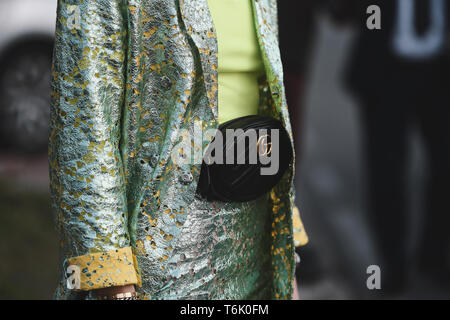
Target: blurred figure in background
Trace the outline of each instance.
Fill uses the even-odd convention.
[[[280,42],[281,55],[283,63],[286,91],[295,142],[298,150],[299,148],[301,139],[303,106],[302,105],[305,82],[309,70],[308,68],[315,39],[317,35],[317,14],[325,0],[299,0],[297,1],[278,1]],[[297,153],[297,166],[298,162],[300,153]],[[301,150],[296,151],[301,153]]]
[[[450,181],[450,100],[448,86],[450,74],[447,43],[448,37],[449,4],[444,0],[400,0],[378,1],[354,0],[334,0],[329,3],[334,17],[339,22],[353,22],[360,32],[355,43],[349,62],[346,82],[359,103],[368,172],[369,220],[382,263],[382,289],[384,293],[398,293],[404,288],[411,265],[407,255],[407,244],[411,217],[406,198],[407,192],[407,180],[408,138],[412,128],[420,131],[428,162],[428,183],[425,189],[425,214],[422,225],[418,253],[418,269],[431,280],[448,285],[449,270],[447,258],[449,238],[450,210],[448,181]],[[370,30],[366,24],[369,15],[366,10],[371,5],[378,5],[381,10],[381,29]]]
[[[326,0],[298,0],[296,1],[278,1],[279,30],[280,34],[280,48],[283,65],[286,94],[296,150],[296,168],[298,168],[302,152],[302,127],[304,109],[303,105],[305,88],[305,81],[307,80],[314,42],[317,36],[317,16]],[[302,258],[302,263],[299,265],[302,270],[296,273],[302,275],[302,282],[315,282],[321,277],[322,272],[318,257],[315,251],[309,246],[298,248],[297,250]]]

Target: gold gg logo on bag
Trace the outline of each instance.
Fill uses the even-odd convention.
[[[272,148],[272,143],[270,142],[268,142],[269,135],[267,133],[266,135],[260,136],[257,142],[257,144],[258,152],[261,157],[270,155]]]

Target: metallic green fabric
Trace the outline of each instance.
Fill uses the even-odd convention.
[[[137,257],[142,278],[142,287],[138,289],[141,297],[154,299],[177,298],[257,298],[256,291],[268,298],[286,299],[291,297],[294,266],[292,224],[292,211],[294,199],[292,164],[282,181],[263,199],[245,204],[206,202],[194,197],[201,164],[174,163],[170,153],[182,139],[184,129],[194,135],[194,121],[202,120],[204,129],[217,128],[217,43],[214,28],[206,0],[59,0],[53,72],[51,122],[49,153],[52,201],[61,237],[61,281],[56,293],[57,298],[78,298],[87,295],[66,289],[64,271],[69,257],[132,246]],[[287,130],[291,132],[284,91],[278,40],[275,0],[255,0],[254,5],[258,36],[266,71],[267,85],[262,87],[261,113],[281,119]]]
[[[148,299],[272,299],[272,270],[270,252],[270,217],[267,211],[267,195],[261,199],[241,204],[217,202],[210,203],[196,198],[186,209],[189,214],[182,228],[179,236],[173,245],[174,250],[166,265],[164,270],[157,271],[160,267],[160,263],[142,257],[140,260],[145,286],[137,291],[141,293],[140,298]],[[144,216],[139,224],[138,234],[143,237],[148,235]],[[155,273],[160,273],[162,281],[154,281]],[[157,248],[148,248],[149,254]]]

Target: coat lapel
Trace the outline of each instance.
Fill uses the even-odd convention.
[[[199,54],[203,75],[203,79],[205,83],[210,109],[217,123],[218,113],[217,97],[218,91],[218,47],[216,33],[211,15],[209,11],[207,0],[179,0],[181,14],[186,30],[197,48]]]
[[[278,31],[277,12],[276,1],[270,0],[254,0],[254,13],[257,33],[262,55],[266,69],[267,76],[271,90],[272,95],[278,109],[281,109],[282,102],[282,86],[283,72],[279,47],[278,36]]]

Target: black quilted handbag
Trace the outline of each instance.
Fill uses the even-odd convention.
[[[217,139],[217,134],[212,141],[204,156],[197,191],[199,196],[210,201],[215,200],[230,202],[242,202],[257,199],[271,190],[280,180],[292,161],[293,152],[289,136],[287,132],[280,121],[273,118],[251,115],[230,120],[220,125],[218,129],[224,139]],[[227,129],[233,129],[233,139],[227,139]],[[231,160],[227,153],[232,147],[234,151]],[[222,151],[222,156],[218,151],[220,147]],[[218,163],[217,159],[222,159],[222,163]],[[224,143],[214,144],[220,140]],[[215,162],[210,163],[213,157]]]

